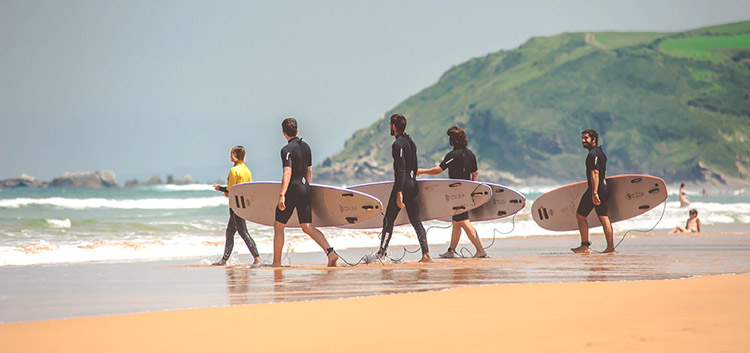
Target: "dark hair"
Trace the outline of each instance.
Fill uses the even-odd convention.
[[[399,133],[403,133],[405,130],[407,124],[407,120],[406,119],[403,115],[399,114],[393,114],[390,118],[390,124],[396,125],[395,126],[396,132]]]
[[[297,135],[298,131],[298,125],[296,119],[292,118],[287,118],[282,121],[282,128],[284,132],[287,136],[291,137],[295,137]]]
[[[231,151],[232,156],[233,156],[239,161],[243,161],[245,157],[245,149],[242,145],[237,145],[232,148]]]
[[[457,126],[454,126],[447,130],[447,134],[449,138],[450,143],[452,144],[454,148],[465,148],[467,145],[467,137],[465,131],[461,128]]]
[[[683,188],[681,187],[685,187],[685,183],[681,183],[680,187]]]
[[[689,212],[689,214],[696,214],[697,216],[698,212],[696,209],[691,209]]]
[[[595,145],[598,145],[599,140],[598,137],[599,136],[597,132],[598,131],[596,131],[592,129],[587,129],[583,131],[582,130],[582,134],[586,134],[590,136],[591,138],[595,140]]]

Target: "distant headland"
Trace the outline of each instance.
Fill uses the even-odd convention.
[[[102,171],[75,172],[75,173],[66,172],[50,181],[39,181],[35,177],[24,174],[18,177],[0,181],[0,188],[33,187],[39,187],[43,188],[50,187],[77,188],[115,188],[119,187],[115,173],[108,170]],[[189,175],[185,175],[182,179],[177,179],[168,174],[166,184],[159,175],[154,175],[145,181],[140,181],[136,179],[129,180],[125,182],[124,187],[132,187],[158,185],[168,184],[169,185],[185,185],[199,183]]]

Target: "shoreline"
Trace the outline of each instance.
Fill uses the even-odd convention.
[[[160,312],[0,324],[0,336],[5,352],[40,351],[68,351],[83,352],[182,351],[193,352],[210,350],[295,351],[315,352],[341,348],[369,352],[383,349],[453,351],[457,348],[484,351],[506,350],[531,352],[576,350],[626,352],[635,350],[697,352],[713,351],[744,352],[750,349],[750,337],[745,333],[750,324],[750,307],[745,302],[750,292],[750,274],[712,276],[675,280],[517,284],[506,284],[455,288],[451,290],[342,299],[165,311]]]

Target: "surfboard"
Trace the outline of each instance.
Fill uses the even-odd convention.
[[[478,222],[499,219],[511,216],[522,210],[526,204],[526,199],[524,195],[517,191],[508,187],[498,184],[483,182],[492,189],[492,198],[486,203],[479,207],[469,211],[469,220],[472,222]],[[439,220],[451,222],[452,217],[444,217]]]
[[[608,203],[609,218],[611,223],[622,221],[638,216],[652,209],[667,199],[667,190],[664,180],[655,176],[643,175],[619,175],[606,178],[610,193]],[[582,195],[587,190],[587,181],[563,186],[543,194],[534,201],[531,211],[534,220],[542,228],[554,231],[570,231],[579,230],[575,215]],[[594,209],[587,217],[589,228],[602,226]]]
[[[423,221],[445,217],[471,210],[483,205],[492,199],[492,189],[483,183],[465,180],[447,179],[424,179],[416,181],[419,189],[419,200],[420,216]],[[393,187],[393,181],[386,181],[352,186],[347,189],[371,195],[380,200],[386,207]],[[376,228],[382,228],[385,209],[376,216],[366,221],[341,226],[345,228],[367,229]],[[395,226],[409,224],[407,211],[403,209],[399,213],[394,223]]]
[[[346,224],[357,224],[379,215],[383,206],[379,200],[374,197],[357,191],[323,185],[311,184],[311,196],[312,224],[317,227],[339,226]],[[229,191],[229,204],[237,215],[249,221],[265,225],[273,226],[281,188],[281,182],[251,182],[234,185]],[[288,227],[299,227],[299,223],[296,208],[287,224]]]

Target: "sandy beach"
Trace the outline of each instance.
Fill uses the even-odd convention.
[[[418,254],[404,253],[400,247],[392,248],[394,258],[406,254],[402,262],[325,268],[322,253],[290,253],[291,266],[278,269],[251,267],[241,262],[227,267],[204,266],[205,259],[195,258],[165,261],[0,267],[0,340],[3,352],[69,352],[198,351],[309,352],[338,350],[371,351],[508,351],[541,352],[594,351],[631,352],[637,350],[669,352],[747,352],[750,348],[750,305],[750,233],[709,233],[698,235],[647,234],[627,237],[614,255],[575,255],[567,249],[578,241],[576,236],[499,238],[489,250],[490,259],[438,259],[430,264],[416,264]],[[343,256],[352,261],[369,249],[341,250]],[[602,246],[601,234],[592,235],[595,250]],[[431,244],[432,252],[440,253],[445,245]]]
[[[248,351],[261,352],[319,352],[337,351],[380,352],[384,350],[453,352],[458,351],[564,352],[581,351],[631,352],[638,350],[669,352],[747,352],[750,346],[747,330],[750,325],[750,307],[746,302],[750,292],[750,274],[659,281],[523,284],[459,288],[446,291],[402,294],[348,299],[181,310],[165,312],[17,323],[0,325],[0,338],[4,352],[168,352]]]

